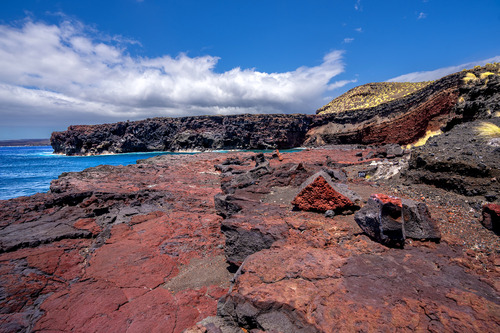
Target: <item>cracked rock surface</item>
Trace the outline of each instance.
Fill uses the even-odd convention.
[[[218,175],[213,172],[213,163],[199,156],[171,156],[124,167],[101,166],[78,173],[64,174],[52,183],[50,192],[0,202],[0,332],[60,331],[93,332],[180,332],[203,318],[215,314],[217,300],[226,292],[231,275],[227,271],[222,248],[223,239],[220,230],[220,218],[215,213],[212,197],[220,191]],[[207,278],[193,280],[193,275]]]
[[[98,332],[215,332],[219,333],[252,332],[410,331],[497,331],[500,324],[500,278],[499,237],[480,224],[480,209],[476,212],[459,196],[452,193],[435,200],[425,185],[409,186],[370,181],[360,175],[374,167],[370,163],[382,161],[374,149],[360,146],[336,146],[328,148],[281,154],[281,159],[247,153],[166,155],[124,167],[102,166],[64,175],[52,183],[50,192],[0,202],[0,332],[48,332],[53,331]],[[353,215],[336,214],[328,218],[322,213],[294,210],[291,203],[305,180],[321,169],[359,195],[361,206],[374,192],[425,202],[442,232],[441,244],[408,240],[403,249],[388,248],[371,240],[357,225]]]

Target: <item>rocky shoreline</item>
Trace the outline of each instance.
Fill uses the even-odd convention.
[[[371,331],[492,332],[500,330],[500,140],[482,135],[477,131],[483,121],[499,126],[500,76],[477,68],[445,77],[405,97],[370,108],[322,115],[251,115],[168,118],[90,126],[71,126],[68,131],[52,133],[51,143],[56,153],[83,155],[162,150],[270,149],[309,146],[297,152],[256,153],[237,151],[157,156],[128,166],[100,166],[79,172],[64,173],[51,183],[50,192],[0,201],[0,332],[74,331],[79,332],[156,332],[191,333]],[[437,129],[445,131],[420,147],[402,147]]]
[[[50,193],[0,201],[1,222],[1,331],[96,331],[241,332],[241,327],[252,332],[325,332],[335,327],[341,330],[467,330],[494,331],[500,326],[500,276],[499,237],[481,225],[480,211],[469,205],[454,205],[463,202],[460,195],[446,192],[446,206],[431,198],[438,189],[427,185],[406,185],[394,179],[367,180],[366,175],[375,174],[373,163],[401,164],[408,155],[393,156],[376,147],[334,146],[327,149],[312,149],[299,152],[256,155],[252,153],[204,153],[192,155],[164,155],[124,167],[101,166],[76,173],[64,174],[52,183]],[[339,212],[332,217],[313,211],[294,210],[292,202],[306,178],[323,169],[359,195],[362,205],[376,192],[426,203],[442,234],[441,243],[410,241],[402,249],[387,247],[370,239],[355,222],[353,212]]]

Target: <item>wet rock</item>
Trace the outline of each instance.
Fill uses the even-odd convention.
[[[500,235],[500,205],[498,204],[487,204],[483,206],[482,211],[482,218],[483,216],[482,222],[483,226],[490,230],[494,231],[496,234]]]
[[[310,211],[325,212],[328,210],[332,210],[340,212],[346,210],[351,210],[356,209],[360,198],[356,196],[354,192],[350,191],[347,187],[340,184],[334,184],[329,175],[325,171],[321,171],[308,178],[302,185],[299,192],[292,202],[295,207],[301,210]]]

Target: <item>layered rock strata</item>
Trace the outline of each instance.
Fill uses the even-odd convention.
[[[483,196],[489,201],[500,200],[500,145],[486,138],[480,136],[477,129],[482,121],[471,121],[456,126],[451,130],[441,135],[430,138],[425,146],[413,148],[409,162],[409,168],[403,175],[412,182],[428,184],[470,197]],[[500,118],[493,118],[488,121],[500,127]]]
[[[431,83],[411,94],[373,107],[319,115],[297,114],[206,116],[174,118],[156,118],[140,121],[88,126],[70,126],[67,131],[53,133],[50,140],[55,152],[68,155],[84,155],[146,151],[212,150],[223,149],[282,149],[303,146],[320,146],[328,144],[380,144],[395,143],[400,145],[413,143],[424,136],[428,131],[448,130],[459,123],[476,119],[489,119],[497,110],[500,97],[500,75],[496,73],[479,80],[485,69],[479,68],[472,70],[453,74]],[[474,80],[464,81],[468,73],[475,73],[479,77]]]

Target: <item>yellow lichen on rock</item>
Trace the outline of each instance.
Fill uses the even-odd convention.
[[[317,114],[334,113],[338,113],[351,110],[369,108],[401,98],[411,94],[429,85],[432,81],[426,81],[413,83],[409,82],[393,82],[371,83],[356,87],[350,90],[344,94],[336,98],[329,103],[316,111]]]
[[[468,72],[463,79],[463,80],[465,83],[474,82],[478,80],[478,79],[474,73]]]
[[[425,145],[426,143],[431,137],[439,135],[443,133],[441,130],[438,130],[434,131],[428,130],[425,135],[425,136],[419,139],[419,140],[412,144],[407,145],[405,148],[408,149],[415,147],[419,147]]]

